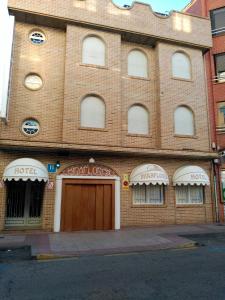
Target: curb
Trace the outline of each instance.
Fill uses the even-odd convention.
[[[94,251],[95,250],[88,252],[82,251],[78,253],[71,254],[61,254],[63,255],[51,253],[53,254],[42,253],[35,256],[34,257],[35,260],[40,261],[55,260],[66,259],[83,257],[88,256],[98,256],[103,255],[101,256],[122,255],[132,253],[140,253],[163,250],[189,249],[196,248],[200,246],[197,242],[188,242],[186,243],[169,247],[159,247],[153,248],[155,247],[149,248],[140,248],[136,247],[128,249],[111,249],[106,251],[102,250]]]
[[[77,254],[71,255],[62,255],[50,254],[46,254],[42,253],[44,254],[39,254],[35,256],[33,256],[33,259],[38,261],[42,261],[47,260],[45,261],[51,260],[66,259],[78,257],[78,255]]]

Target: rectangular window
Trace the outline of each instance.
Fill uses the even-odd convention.
[[[217,80],[219,82],[225,82],[225,53],[223,53],[215,55],[215,68]]]
[[[220,131],[224,131],[225,129],[225,102],[219,102],[221,103],[217,103],[217,130]]]
[[[158,185],[154,185],[150,184],[151,185],[147,185],[143,184],[145,185],[137,185],[133,187],[133,203],[136,204],[147,204],[158,205],[162,205],[164,200],[163,201],[164,191],[163,186]]]
[[[179,204],[203,204],[204,197],[203,188],[202,186],[192,186],[188,185],[190,186],[177,186],[176,189],[176,203]]]
[[[212,27],[212,31],[213,35],[225,33],[225,7],[217,9],[216,9],[210,12]]]

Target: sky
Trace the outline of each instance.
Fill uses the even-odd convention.
[[[165,13],[163,12],[168,12],[172,10],[180,10],[186,6],[192,0],[135,0],[138,2],[143,2],[151,5],[154,11],[160,12]],[[130,0],[113,0],[114,3],[118,5],[122,6],[125,4],[131,5],[130,4],[134,1]]]

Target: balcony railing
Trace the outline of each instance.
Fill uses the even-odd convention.
[[[225,33],[225,27],[220,27],[222,28],[217,28],[212,30],[212,35],[217,35]]]
[[[215,83],[225,83],[225,72],[224,72],[220,74],[214,77],[213,77],[212,81]]]

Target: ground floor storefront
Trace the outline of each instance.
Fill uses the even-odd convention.
[[[0,155],[0,175],[2,179],[0,189],[0,230],[9,229],[39,229],[58,232],[63,231],[103,230],[119,229],[126,226],[141,226],[175,224],[212,223],[215,219],[215,206],[213,198],[212,168],[210,161],[202,160],[192,160],[165,158],[111,156],[101,155],[79,155],[64,153],[60,155],[53,153],[46,153],[2,151]]]

